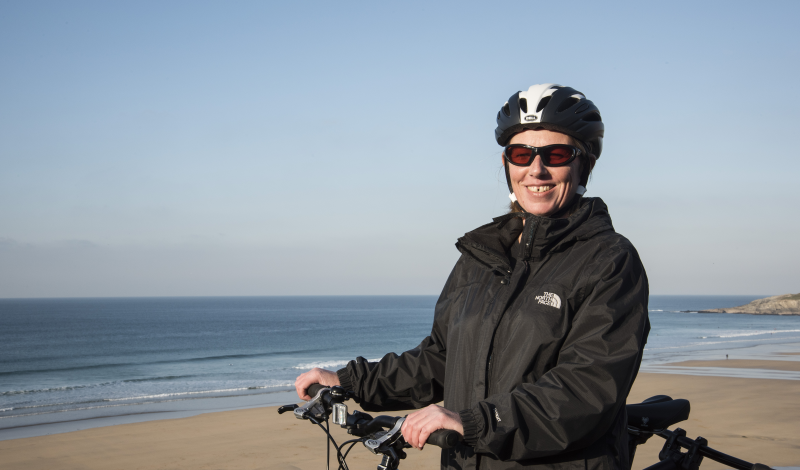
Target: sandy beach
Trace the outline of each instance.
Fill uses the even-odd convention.
[[[5,469],[255,469],[319,469],[325,466],[325,441],[323,433],[312,424],[296,420],[290,415],[278,415],[275,407],[260,408],[204,414],[192,417],[112,426],[38,437],[0,441],[0,468]],[[663,394],[690,400],[692,407],[690,419],[677,425],[687,430],[689,437],[705,436],[711,447],[748,461],[783,467],[800,466],[800,399],[800,381],[711,377],[640,373],[627,402],[636,403],[654,395]],[[684,366],[758,368],[777,370],[798,370],[799,361],[723,360],[719,361],[688,361],[674,365]],[[438,468],[439,451],[435,448],[427,448],[421,452],[411,450],[401,468]],[[643,468],[655,462],[664,440],[655,436],[637,451],[633,468]],[[374,469],[379,460],[360,445],[354,448],[347,461],[352,469]],[[711,470],[725,467],[707,459],[701,468]],[[341,442],[347,434],[337,428],[333,433]]]

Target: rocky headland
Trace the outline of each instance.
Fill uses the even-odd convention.
[[[699,313],[725,313],[746,314],[769,315],[800,315],[800,294],[785,294],[756,300],[744,305],[736,307],[728,308],[705,310],[699,311]]]

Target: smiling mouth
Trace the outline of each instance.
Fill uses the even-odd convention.
[[[544,186],[527,186],[528,191],[538,193],[542,193],[550,190],[554,188],[554,186],[552,185],[546,185]]]

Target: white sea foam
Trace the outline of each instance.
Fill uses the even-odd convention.
[[[258,386],[242,387],[237,388],[197,391],[167,393],[119,398],[106,398],[101,401],[108,402],[134,400],[145,400],[159,398],[176,397],[198,395],[216,393],[226,393],[243,391],[248,390],[257,390],[280,387],[289,387],[294,385],[291,383],[281,383],[281,384]]]
[[[738,332],[725,334],[704,336],[698,338],[705,339],[713,339],[720,338],[718,339],[731,338],[744,337],[765,335],[770,334],[791,333],[795,333],[800,332],[800,330],[776,330],[763,330],[744,332]]]
[[[748,332],[736,333],[728,335],[720,335],[720,338],[728,338],[737,337],[750,336],[770,334],[791,333],[795,333],[800,332],[800,329],[796,329],[792,330],[765,330],[757,332]]]
[[[53,413],[57,413],[121,407],[135,405],[142,405],[156,403],[160,403],[179,402],[183,400],[202,398],[207,398],[198,395],[213,393],[228,393],[249,390],[258,390],[282,387],[290,387],[294,384],[286,383],[281,384],[255,387],[246,387],[205,391],[173,393],[168,393],[140,396],[120,398],[109,398],[86,402],[72,403],[63,403],[29,406],[16,408],[17,410],[27,409],[42,408],[58,406],[68,406],[62,409],[58,409],[26,413],[9,416],[0,416],[0,419],[9,418],[15,418],[42,415]],[[75,405],[82,403],[108,403],[100,405],[72,407],[68,405]],[[5,408],[0,411],[7,411],[14,410],[15,408]],[[109,403],[110,402],[126,402],[128,403]]]
[[[138,405],[147,404],[144,402],[136,402],[138,403],[115,404],[85,407],[71,408],[40,412],[22,414],[10,416],[0,416],[0,419],[4,419],[25,417],[42,415],[54,413],[60,413],[78,411],[82,411],[98,409],[119,407],[133,405]],[[175,401],[181,401],[179,400],[163,400],[159,402],[161,403]]]
[[[730,344],[746,342],[751,342],[752,340],[743,339],[741,340],[722,341],[700,342],[688,343],[683,345],[675,346],[652,348],[644,348],[645,351],[663,350],[670,349],[685,349],[700,346],[704,346],[724,344]],[[763,338],[758,341],[783,341],[787,340],[800,339],[800,337],[785,336],[781,337]]]
[[[7,396],[29,394],[39,393],[58,392],[78,390],[88,388],[105,386],[114,384],[116,382],[106,382],[106,383],[82,385],[57,387],[42,389],[20,390],[12,390],[0,392],[0,396]]]
[[[307,370],[315,368],[329,369],[335,367],[340,368],[346,365],[351,360],[349,359],[347,360],[325,361],[308,363],[300,364],[292,368],[296,369]],[[380,361],[380,357],[376,359],[366,359],[370,362],[375,362]]]

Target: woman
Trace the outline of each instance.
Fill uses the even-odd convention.
[[[513,95],[497,115],[496,141],[504,147],[503,158],[513,211],[467,234],[456,243],[462,255],[453,270],[436,305],[432,333],[416,348],[399,355],[389,354],[374,364],[359,358],[335,373],[316,369],[299,376],[295,384],[300,397],[307,400],[306,390],[310,384],[339,385],[355,392],[364,410],[391,410],[426,407],[409,415],[401,430],[408,444],[421,449],[430,433],[441,428],[456,430],[464,436],[465,447],[442,451],[442,468],[462,469],[553,468],[628,469],[625,400],[638,371],[649,328],[647,313],[648,285],[645,271],[632,244],[614,231],[605,204],[598,198],[582,198],[589,175],[601,152],[604,127],[597,107],[574,89],[546,83]]]

